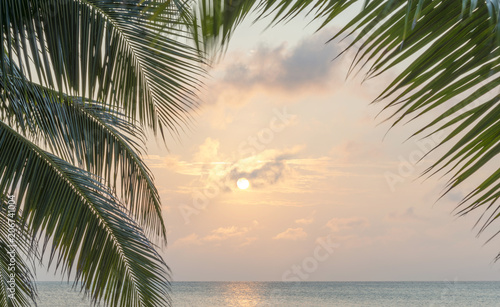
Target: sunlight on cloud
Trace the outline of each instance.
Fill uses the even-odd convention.
[[[315,213],[316,215],[316,210],[314,210],[307,218],[303,218],[295,220],[295,223],[302,225],[308,225],[313,223],[315,219],[314,218]]]
[[[253,236],[251,237],[246,237],[247,234],[256,229],[259,225],[258,221],[254,220],[251,226],[239,227],[237,226],[221,227],[214,229],[208,234],[204,236],[200,237],[198,234],[194,233],[191,234],[182,238],[177,239],[173,244],[173,246],[200,245],[210,243],[214,243],[218,244],[222,242],[231,239],[236,239],[236,244],[239,246],[246,246],[257,240],[257,238]]]
[[[305,232],[303,228],[299,227],[300,228],[289,228],[283,232],[276,235],[273,239],[278,240],[299,240],[304,239],[307,237],[307,233]]]
[[[371,226],[367,218],[361,217],[353,217],[351,218],[334,218],[328,221],[326,225],[333,232],[349,231],[356,230],[363,230]]]
[[[219,149],[220,145],[220,141],[217,139],[213,139],[209,137],[208,136],[203,144],[199,146],[198,152],[196,152],[193,156],[193,161],[198,162],[212,162],[216,161],[220,158]]]

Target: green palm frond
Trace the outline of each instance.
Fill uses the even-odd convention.
[[[201,0],[194,1],[189,9],[184,9],[188,26],[199,54],[204,57],[213,58],[223,55],[229,42],[234,30],[252,10],[257,1],[253,0],[220,0],[212,1]]]
[[[4,100],[0,109],[0,119],[8,122],[25,136],[39,144],[48,147],[50,151],[96,175],[105,179],[107,184],[114,189],[118,186],[124,201],[133,215],[147,231],[166,239],[166,233],[163,219],[161,215],[161,205],[159,195],[153,181],[153,176],[142,160],[139,154],[144,146],[144,135],[139,125],[132,125],[122,113],[106,109],[100,102],[83,103],[80,98],[61,95],[60,93],[30,82],[20,80],[20,73],[6,78],[0,78],[0,91]]]
[[[443,2],[423,1],[414,4],[403,1],[394,1],[384,15],[370,15],[364,11],[357,27],[359,32],[354,40],[361,43],[354,61],[357,65],[372,61],[367,73],[368,78],[377,76],[396,65],[409,63],[405,68],[380,95],[376,101],[385,102],[384,110],[393,110],[388,119],[393,120],[393,126],[408,120],[426,116],[431,121],[413,135],[427,136],[442,131],[447,134],[438,147],[449,144],[450,149],[429,168],[426,173],[446,172],[452,174],[444,194],[457,187],[479,171],[487,174],[484,181],[458,204],[458,214],[465,214],[477,209],[483,211],[481,232],[498,217],[498,205],[493,206],[500,195],[500,171],[495,161],[500,153],[500,126],[498,122],[500,111],[500,80],[497,73],[500,66],[500,58],[498,24],[498,9],[490,5],[491,1],[477,2],[448,0]],[[381,1],[378,7],[387,9],[387,1]]]
[[[84,97],[84,101],[91,100],[101,101],[110,108],[121,107],[127,115],[163,134],[165,129],[175,134],[181,126],[188,124],[189,112],[196,104],[196,88],[201,84],[198,80],[202,72],[199,65],[200,60],[195,49],[179,40],[186,35],[180,30],[178,12],[171,1],[117,0],[59,0],[55,1],[37,0],[0,0],[0,50],[0,67],[5,76],[12,73],[12,63],[18,63],[23,76],[27,79],[72,96]],[[159,14],[155,8],[159,6],[165,7]],[[9,62],[4,61],[4,57],[10,58]]]
[[[49,267],[55,260],[56,269],[60,269],[70,277],[74,271],[75,286],[80,281],[84,292],[89,295],[94,303],[103,303],[110,306],[165,306],[170,304],[168,293],[169,283],[169,270],[153,246],[133,220],[128,216],[126,208],[118,202],[111,191],[92,174],[76,167],[39,148],[4,123],[0,121],[0,191],[3,195],[16,192],[17,199],[22,200],[22,223],[26,224],[34,235],[43,236],[45,240],[41,253],[42,257],[50,241]]]
[[[322,27],[346,9],[356,2],[356,0],[341,0],[337,1],[323,0],[314,1],[310,0],[305,1],[285,0],[278,1],[276,0],[219,0],[215,1],[207,0],[193,1],[191,6],[184,7],[183,11],[186,16],[188,29],[192,36],[195,44],[199,53],[211,59],[218,59],[225,51],[234,32],[240,23],[251,13],[257,14],[256,20],[262,19],[266,17],[271,17],[271,25],[288,21],[292,19],[302,12],[305,12],[312,17],[324,19]]]
[[[12,307],[17,306],[31,306],[35,304],[36,292],[36,288],[33,275],[34,265],[27,262],[36,254],[34,247],[36,242],[33,242],[28,228],[20,226],[18,213],[9,209],[8,204],[9,198],[2,194],[0,208],[0,306]],[[12,263],[11,259],[16,259]]]
[[[352,67],[363,67],[370,62],[366,78],[375,77],[398,65],[406,65],[404,69],[379,96],[376,101],[384,103],[384,110],[394,110],[388,118],[394,126],[406,119],[412,120],[427,115],[431,122],[413,134],[426,136],[442,131],[447,131],[447,135],[438,147],[448,144],[451,148],[433,165],[425,172],[431,174],[442,171],[452,175],[444,194],[457,187],[480,170],[491,174],[458,204],[459,214],[464,214],[477,209],[484,210],[481,232],[499,217],[499,205],[493,205],[500,196],[500,169],[491,166],[500,153],[499,99],[500,81],[497,74],[500,62],[498,4],[494,1],[459,1],[455,0],[429,1],[374,0],[369,2],[365,9],[338,33],[332,39],[346,33],[354,38],[348,48],[358,48]],[[329,14],[327,21],[335,17]],[[316,18],[323,18],[320,13]]]

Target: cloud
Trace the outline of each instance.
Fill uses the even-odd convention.
[[[331,62],[338,52],[334,44],[324,44],[329,38],[325,34],[309,37],[301,41],[295,46],[291,48],[284,44],[271,48],[267,46],[261,45],[251,53],[251,55],[233,62],[227,66],[223,80],[226,84],[230,84],[240,88],[248,88],[259,86],[295,91],[300,88],[314,86],[312,87],[324,86],[330,82],[334,66]]]
[[[180,157],[178,156],[170,155],[166,156],[152,155],[148,155],[144,157],[144,158],[147,165],[152,168],[166,168],[174,171],[178,170],[181,165]]]
[[[359,217],[354,217],[352,218],[334,218],[328,221],[326,225],[326,227],[330,228],[332,232],[350,231],[357,230],[363,230],[370,226],[370,225],[369,221],[365,218]]]
[[[310,217],[295,220],[295,223],[302,225],[308,225],[314,222],[314,216],[316,212],[317,211],[313,211],[309,216]]]
[[[241,171],[237,166],[231,169],[229,174],[229,178],[231,181],[235,181],[238,179],[243,177],[248,179],[253,187],[259,188],[264,187],[275,184],[286,176],[286,174],[290,173],[290,168],[282,158],[278,157],[273,161],[265,162],[257,166],[256,168],[249,172]]]
[[[209,138],[206,138],[203,144],[199,146],[199,148],[197,152],[193,155],[193,161],[196,162],[213,162],[218,160],[219,158],[219,152],[220,142],[219,140],[208,137]]]
[[[199,238],[197,234],[193,233],[185,237],[179,239],[175,241],[173,245],[177,246],[190,245],[201,245],[202,243]]]
[[[249,179],[251,189],[268,189],[279,188],[281,192],[300,193],[313,193],[324,188],[333,178],[340,177],[365,176],[380,176],[379,168],[372,168],[372,173],[368,173],[366,165],[362,164],[351,165],[325,156],[318,157],[304,156],[305,145],[297,145],[292,147],[279,149],[264,149],[260,151],[253,152],[251,156],[244,157],[234,150],[230,155],[220,151],[221,140],[208,137],[199,145],[197,150],[187,162],[174,157],[149,156],[147,162],[154,168],[167,168],[179,174],[192,176],[189,182],[184,186],[177,188],[176,192],[183,194],[189,194],[202,193],[206,189],[213,191],[218,195],[231,192],[237,190],[236,181],[241,178]],[[296,222],[300,225],[307,225],[312,217],[303,217],[302,221]],[[284,205],[295,205],[289,201]]]
[[[255,237],[247,237],[246,239],[245,237],[245,242],[242,243],[238,246],[241,247],[247,246],[249,245],[256,241],[259,238]]]
[[[306,218],[308,219],[302,218],[304,219],[299,219],[295,220],[295,223],[303,225],[308,225],[314,222],[314,218],[310,217],[312,218]]]
[[[203,238],[204,241],[221,241],[229,239],[229,238],[242,236],[249,232],[251,228],[247,227],[239,227],[234,226],[230,227],[223,227],[212,230],[211,234]]]
[[[241,242],[238,246],[244,246],[248,245],[258,239],[255,237],[248,237],[244,236],[259,226],[258,221],[254,220],[251,226],[243,227],[234,226],[222,227],[217,228],[212,230],[208,235],[201,237],[197,234],[194,233],[182,238],[181,238],[174,242],[173,246],[192,245],[201,245],[207,243],[218,243],[234,238]]]
[[[222,107],[212,108],[205,113],[204,117],[208,118],[209,121],[212,127],[219,130],[226,130],[229,124],[233,123],[235,119],[234,110],[225,106]]]
[[[251,186],[255,188],[267,187],[275,184],[293,174],[293,170],[288,162],[296,156],[302,148],[300,145],[289,149],[279,150],[271,149],[265,150],[258,154],[250,157],[238,160],[227,169],[227,178],[231,184],[240,178],[247,178],[250,182]]]
[[[228,192],[236,188],[235,183],[239,178],[245,178],[249,180],[252,188],[259,188],[268,187],[281,181],[293,174],[293,170],[287,162],[297,153],[300,148],[291,148],[293,149],[275,150],[265,150],[258,154],[247,158],[235,160],[231,162],[214,164],[210,165],[210,169],[206,170],[207,176],[204,181],[214,183],[218,186],[225,187],[224,191]]]
[[[146,161],[151,168],[164,168],[172,170],[179,174],[188,175],[194,177],[190,183],[190,187],[185,187],[183,193],[190,193],[194,189],[216,186],[222,192],[229,192],[237,188],[235,184],[238,179],[243,177],[249,180],[252,188],[261,188],[276,184],[294,173],[293,168],[297,168],[300,164],[300,160],[294,159],[303,147],[297,146],[291,148],[279,149],[267,149],[246,158],[242,158],[235,154],[232,156],[222,154],[219,150],[220,144],[219,140],[208,137],[204,141],[193,155],[191,161],[183,161],[175,156],[148,156]],[[292,167],[288,162],[293,160]]]
[[[409,221],[414,221],[423,220],[424,218],[416,214],[415,215],[414,208],[410,206],[407,210],[402,213],[393,212],[391,213],[387,216],[389,220],[396,221],[406,222]]]
[[[285,231],[276,235],[276,236],[272,238],[276,240],[282,239],[287,240],[296,240],[303,239],[307,237],[307,233],[302,228],[298,227],[300,228],[289,228]]]
[[[337,62],[331,62],[339,52],[337,45],[333,43],[325,44],[331,37],[331,31],[325,30],[315,35],[305,38],[292,47],[285,43],[278,46],[261,45],[249,53],[244,54],[236,52],[227,55],[225,61],[211,72],[214,77],[213,82],[208,88],[203,101],[210,103],[223,102],[228,105],[241,105],[257,91],[277,92],[283,94],[296,94],[306,91],[310,94],[312,89],[314,95],[322,91],[331,90],[337,68]],[[343,80],[344,76],[339,74],[338,79]]]

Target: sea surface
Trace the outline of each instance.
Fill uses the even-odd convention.
[[[442,282],[300,282],[296,283],[286,282],[173,282],[171,295],[173,306],[281,306],[369,306],[373,307],[382,306],[452,306],[456,307],[467,306],[500,306],[500,282],[476,282],[444,281]],[[87,307],[91,304],[83,298],[78,291],[71,290],[71,286],[66,283],[54,282],[40,282],[38,286],[39,294],[39,306],[46,307]]]

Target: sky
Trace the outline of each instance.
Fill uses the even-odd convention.
[[[314,34],[316,28],[302,19],[289,24],[265,30],[266,23],[244,23],[236,33],[224,58],[211,69],[191,131],[180,136],[180,141],[169,141],[169,151],[155,145],[150,146],[146,161],[153,172],[164,206],[164,216],[167,222],[169,246],[161,253],[172,270],[174,281],[300,281],[499,280],[499,266],[492,261],[499,250],[495,240],[484,246],[488,233],[479,237],[473,228],[477,215],[458,218],[451,213],[458,202],[473,186],[473,180],[439,200],[447,177],[436,176],[425,180],[418,177],[440,154],[429,156],[416,163],[443,135],[424,140],[406,138],[425,120],[392,129],[383,120],[388,113],[380,114],[381,104],[369,104],[396,74],[397,69],[362,84],[362,74],[345,79],[354,54],[350,52],[332,62],[346,44],[338,41],[325,44],[337,29],[333,26]],[[247,178],[251,186],[244,190],[238,188],[237,180]]]
[[[437,281],[500,280],[499,265],[492,262],[499,250],[497,240],[485,245],[488,235],[477,238],[473,227],[477,216],[455,217],[452,212],[458,202],[475,184],[470,182],[437,201],[446,183],[446,177],[436,176],[424,180],[418,176],[440,155],[431,155],[416,163],[428,149],[436,145],[442,135],[424,140],[406,138],[425,121],[418,121],[389,130],[389,124],[382,121],[388,113],[379,114],[382,104],[369,104],[398,72],[394,70],[363,83],[362,74],[345,78],[354,53],[350,52],[332,62],[346,42],[325,43],[338,29],[334,25],[314,34],[316,27],[300,20],[264,31],[267,24],[245,22],[235,34],[224,58],[213,67],[200,95],[201,105],[195,114],[192,126],[177,139],[168,139],[168,150],[151,139],[145,161],[152,171],[163,203],[163,213],[168,229],[168,246],[161,252],[171,269],[173,281],[377,281],[428,280]],[[239,178],[247,178],[250,186],[243,190],[236,186]],[[50,279],[43,272],[38,279]]]

